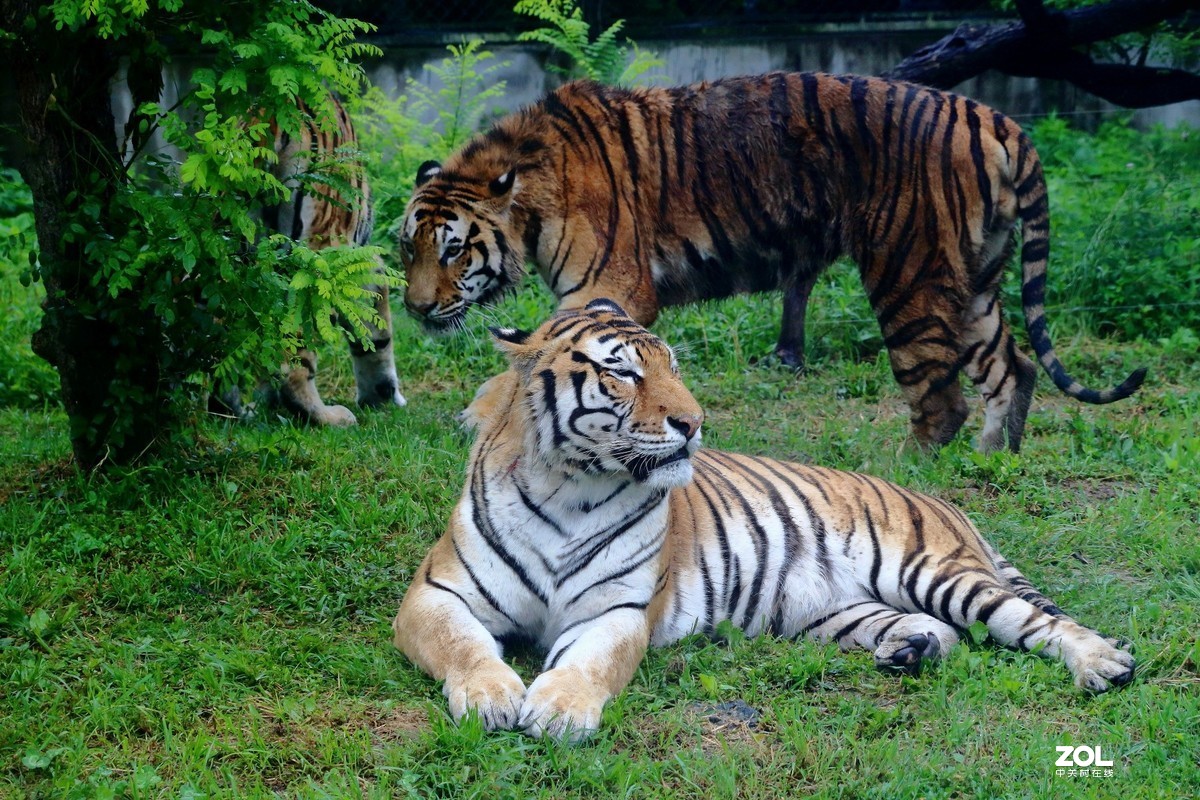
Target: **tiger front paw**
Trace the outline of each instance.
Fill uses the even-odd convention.
[[[584,741],[599,729],[603,705],[607,697],[597,693],[596,687],[574,668],[559,668],[543,673],[530,686],[521,709],[518,725],[532,738],[550,737],[575,744]]]
[[[349,427],[357,425],[357,420],[354,414],[347,408],[341,405],[328,405],[316,410],[311,414],[313,419],[318,425],[336,427]]]
[[[516,727],[526,693],[525,687],[519,676],[503,662],[497,662],[468,672],[448,674],[443,687],[443,692],[448,699],[451,716],[457,723],[471,710],[475,708],[487,730],[508,729]]]
[[[875,652],[875,661],[878,668],[902,671],[912,675],[919,674],[924,660],[937,659],[941,653],[938,637],[932,632],[911,634],[903,639],[890,639],[883,642]]]

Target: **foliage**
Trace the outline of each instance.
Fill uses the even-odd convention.
[[[508,63],[500,61],[476,39],[447,46],[449,54],[440,64],[429,68],[433,78],[430,86],[409,77],[402,95],[392,100],[379,86],[369,86],[362,96],[351,100],[360,147],[365,156],[378,220],[399,221],[413,188],[418,167],[427,160],[442,161],[477,131],[493,111],[495,101],[503,96],[506,83],[493,76]],[[394,240],[384,226],[377,226],[376,241],[382,244]]]
[[[583,12],[575,0],[519,0],[514,7],[514,11],[550,25],[520,34],[518,40],[539,42],[549,45],[569,58],[571,67],[557,70],[569,78],[584,77],[604,84],[633,85],[642,80],[651,69],[661,66],[663,62],[652,53],[641,50],[627,38],[623,45],[617,37],[624,26],[624,20],[618,20],[592,40],[589,23],[583,18]],[[629,49],[633,48],[633,58],[629,58]]]
[[[1121,120],[1106,121],[1094,135],[1072,128],[1064,119],[1052,117],[1037,123],[1030,132],[1046,170],[1051,209],[1052,243],[1048,282],[1048,315],[1053,323],[1071,316],[1080,318],[1076,328],[1125,337],[1168,337],[1181,327],[1200,332],[1200,159],[1200,134],[1186,126],[1140,132]],[[1007,281],[1009,309],[1019,309],[1017,281]]]
[[[57,376],[47,363],[33,356],[29,342],[40,318],[39,304],[43,295],[38,288],[31,286],[33,272],[37,263],[37,248],[31,198],[28,189],[14,169],[0,167],[0,406],[39,407],[53,402],[57,391]]]
[[[277,162],[270,122],[295,139],[305,126],[330,130],[336,120],[330,92],[356,93],[362,77],[357,60],[378,50],[354,41],[367,25],[338,19],[304,1],[228,5],[174,0],[128,4],[114,0],[55,0],[37,24],[55,28],[43,38],[64,46],[100,38],[112,54],[128,59],[134,106],[120,150],[98,141],[90,153],[76,154],[77,190],[65,199],[70,213],[62,245],[77,245],[84,255],[87,287],[70,300],[84,317],[102,320],[111,328],[119,361],[106,404],[115,421],[108,429],[87,418],[72,418],[75,434],[103,438],[115,448],[143,421],[144,409],[171,404],[176,421],[193,409],[207,373],[227,383],[270,374],[296,345],[301,325],[326,337],[340,336],[327,324],[331,313],[339,313],[360,333],[374,314],[359,288],[365,273],[375,267],[378,250],[355,248],[315,252],[265,229],[262,212],[291,194],[272,169]],[[349,179],[356,160],[343,153],[314,163],[298,178],[306,191],[357,202]],[[205,56],[187,78],[188,90],[174,107],[159,104],[161,67],[199,51]],[[146,389],[130,378],[148,370],[159,376],[157,388]]]

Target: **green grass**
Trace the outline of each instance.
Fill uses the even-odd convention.
[[[391,648],[389,623],[417,562],[439,534],[459,491],[469,442],[451,419],[502,361],[484,340],[482,314],[462,338],[428,340],[407,320],[398,321],[399,367],[408,408],[360,415],[361,426],[346,430],[303,430],[265,414],[253,425],[206,424],[207,449],[184,462],[92,478],[73,474],[62,412],[12,407],[0,416],[0,797],[481,797],[485,798],[702,797],[1179,797],[1200,795],[1200,541],[1200,363],[1185,340],[1133,345],[1060,335],[1059,352],[1070,369],[1094,386],[1109,385],[1140,363],[1152,368],[1148,385],[1131,401],[1097,409],[1061,398],[1041,377],[1022,455],[977,456],[966,437],[933,455],[908,446],[907,412],[876,340],[851,271],[837,270],[812,302],[811,370],[800,376],[766,363],[777,326],[778,299],[764,297],[671,311],[655,330],[680,348],[687,380],[708,412],[707,445],[872,472],[958,502],[1006,555],[1080,621],[1135,642],[1140,672],[1131,687],[1096,698],[1076,691],[1063,665],[982,642],[960,646],[917,678],[878,674],[868,654],[775,639],[689,640],[649,654],[627,691],[610,704],[595,741],[573,748],[449,722],[439,687]],[[1056,777],[1057,744],[1096,745],[1115,762],[1113,777]],[[545,293],[533,284],[487,317],[532,327],[550,307]],[[756,728],[710,722],[705,706],[740,698],[762,713]],[[321,378],[328,398],[349,402],[352,384],[344,355],[327,351]],[[538,655],[525,652],[515,662],[527,679],[537,670]]]
[[[977,404],[960,440],[934,454],[916,452],[908,441],[907,414],[855,273],[842,265],[826,275],[809,309],[809,370],[799,377],[770,363],[780,305],[772,295],[668,311],[655,330],[680,350],[685,377],[707,412],[706,445],[875,473],[961,504],[1000,550],[1080,621],[1134,642],[1140,670],[1132,686],[1093,698],[1075,691],[1063,665],[978,642],[961,646],[917,678],[880,675],[868,654],[771,639],[690,640],[649,654],[627,691],[610,703],[595,741],[576,749],[449,722],[439,688],[391,648],[389,623],[417,563],[442,530],[459,491],[469,442],[451,418],[504,362],[486,341],[487,322],[536,327],[553,305],[536,281],[452,339],[427,339],[406,319],[397,319],[398,367],[408,408],[360,415],[354,430],[304,430],[265,412],[253,425],[204,424],[205,448],[173,462],[96,478],[75,474],[51,371],[28,351],[38,297],[17,283],[33,245],[28,195],[7,170],[0,177],[0,353],[0,798],[317,797],[841,797],[1200,797],[1200,361],[1197,357],[1197,143],[1194,131],[1131,133],[1116,125],[1091,137],[1050,121],[1034,130],[1051,185],[1055,237],[1049,286],[1049,315],[1061,357],[1075,375],[1096,388],[1113,385],[1139,364],[1151,367],[1149,382],[1134,398],[1105,408],[1086,407],[1064,398],[1041,375],[1021,456],[972,452],[981,417]],[[1082,780],[1054,774],[1058,744],[1100,746],[1115,774]],[[320,380],[327,399],[349,403],[354,390],[345,353],[325,350]],[[755,728],[712,721],[706,708],[738,698],[761,712]],[[537,671],[538,654],[522,653],[514,661],[527,679]],[[1018,280],[1010,273],[1004,284],[1012,313]],[[1099,330],[1140,342],[1097,340]]]

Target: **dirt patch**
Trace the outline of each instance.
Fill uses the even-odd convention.
[[[0,481],[0,503],[6,503],[23,494],[29,499],[35,501],[50,499],[63,491],[63,486],[71,479],[79,474],[73,458],[66,457],[40,463],[30,469],[22,468],[14,468],[11,475]]]
[[[383,743],[408,741],[430,728],[429,713],[426,708],[396,707],[372,722],[369,727],[373,739]]]
[[[1131,493],[1141,488],[1132,482],[1118,479],[1067,479],[1060,484],[1063,491],[1071,493],[1089,505],[1096,505]]]

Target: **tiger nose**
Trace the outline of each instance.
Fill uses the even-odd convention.
[[[672,416],[667,417],[668,424],[680,432],[689,440],[695,436],[703,421],[703,416],[699,414],[688,414],[690,415]]]
[[[436,301],[431,301],[423,303],[415,302],[406,298],[405,305],[410,314],[420,318],[426,317],[437,305]]]

